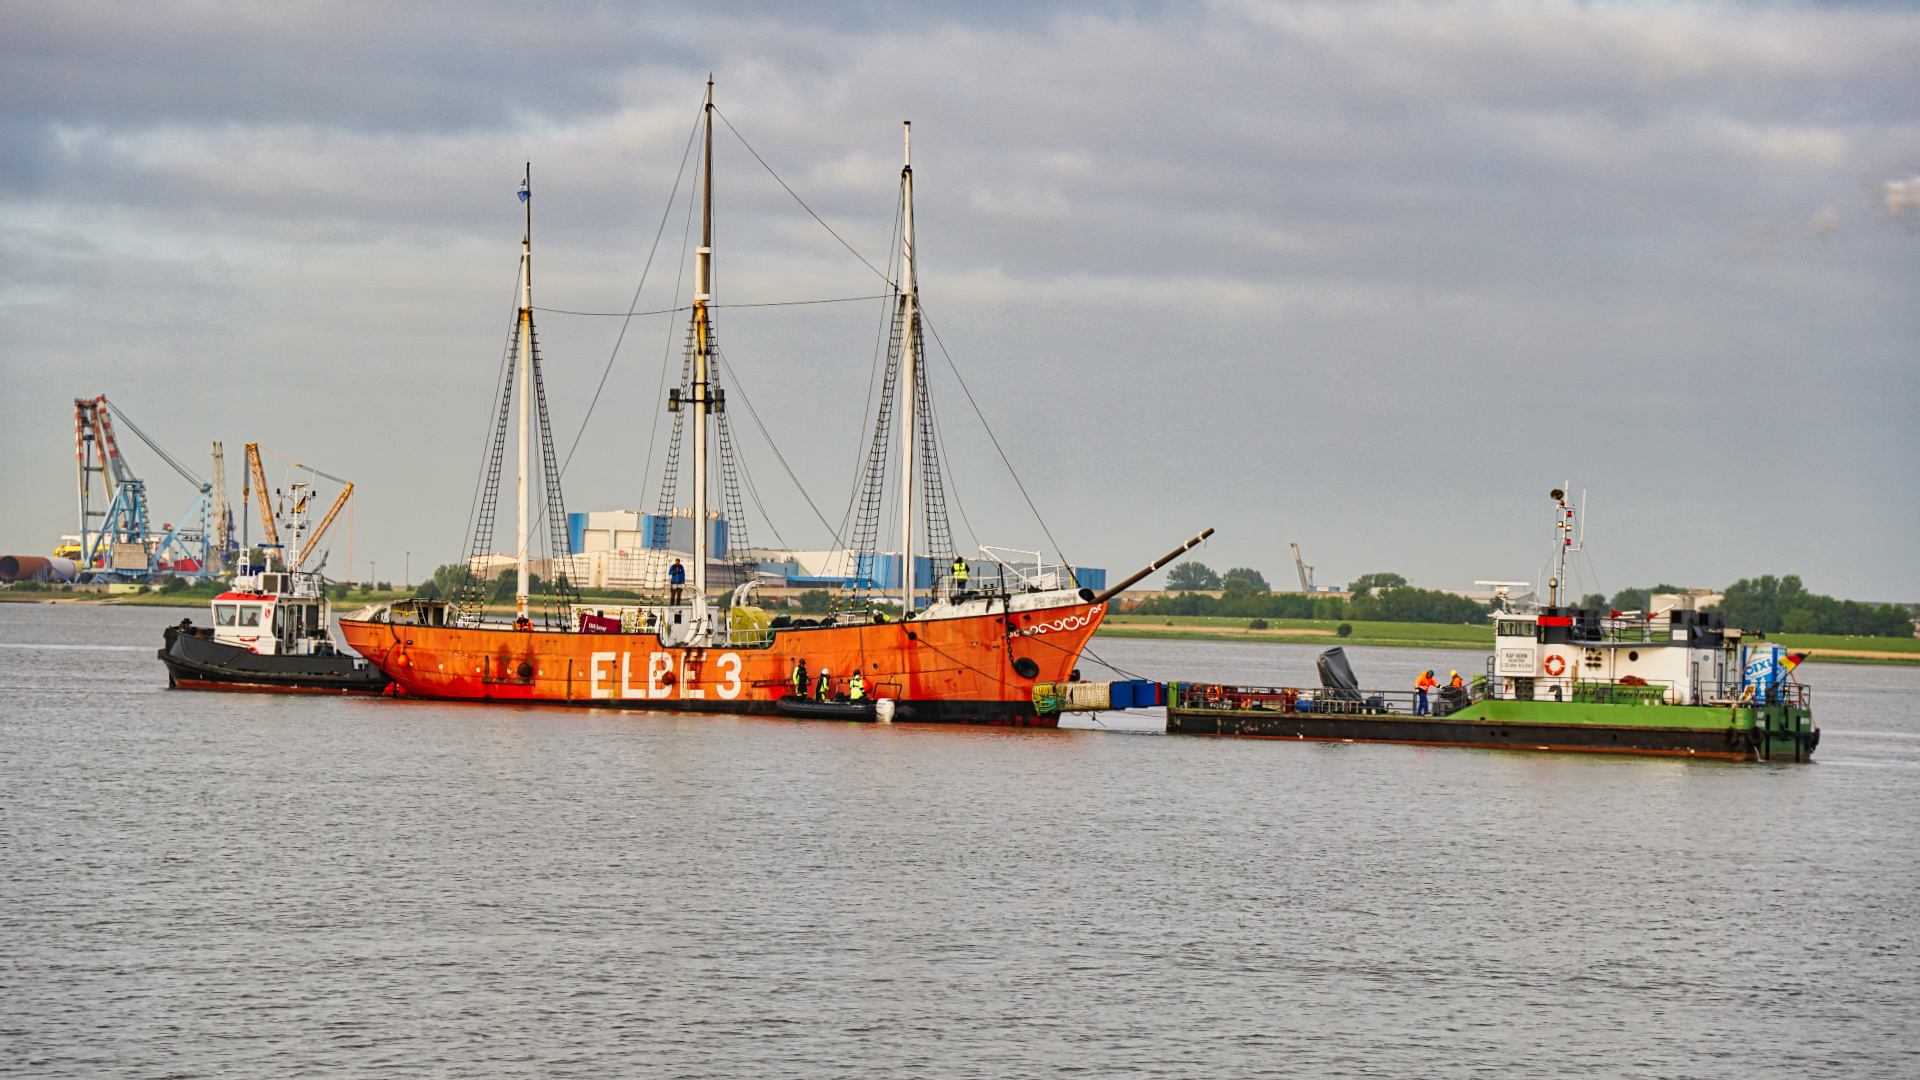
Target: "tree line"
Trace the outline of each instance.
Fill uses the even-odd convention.
[[[1877,606],[1808,592],[1797,574],[1777,578],[1767,575],[1752,579],[1742,579],[1727,588],[1720,608],[1726,615],[1729,625],[1772,633],[1892,637],[1914,636],[1915,622],[1906,610],[1891,604]]]
[[[1188,594],[1147,600],[1130,610],[1136,614],[1441,623],[1481,623],[1490,607],[1448,593],[1411,587],[1404,576],[1393,573],[1364,574],[1347,585],[1351,599],[1307,594],[1273,594],[1259,571],[1239,566],[1219,574],[1198,561],[1179,562],[1169,571],[1167,589]],[[1727,588],[1719,608],[1729,626],[1766,633],[1907,637],[1915,635],[1914,617],[1895,604],[1875,605],[1810,593],[1798,575],[1768,576],[1739,580]],[[1646,612],[1654,594],[1685,594],[1686,588],[1663,583],[1649,587],[1621,589],[1610,598],[1597,592],[1580,598],[1580,608]],[[1222,590],[1220,598],[1201,591]]]
[[[1724,590],[1724,600],[1716,607],[1706,608],[1724,613],[1728,626],[1766,633],[1776,633],[1882,637],[1913,637],[1916,623],[1906,610],[1893,604],[1875,605],[1808,592],[1799,575],[1765,576],[1739,580]],[[1653,595],[1686,593],[1685,587],[1661,584],[1650,587],[1620,590],[1610,600],[1596,593],[1583,598],[1581,606],[1625,611],[1647,611]]]
[[[1150,599],[1129,610],[1138,614],[1272,619],[1276,618],[1437,623],[1484,623],[1489,607],[1449,593],[1411,587],[1404,576],[1391,573],[1366,574],[1349,585],[1352,598],[1271,592],[1259,571],[1239,566],[1219,575],[1203,564],[1190,561],[1176,564],[1169,573],[1168,588],[1188,595]],[[1217,599],[1199,590],[1223,590]]]

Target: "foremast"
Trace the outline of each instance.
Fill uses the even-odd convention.
[[[523,239],[520,272],[520,295],[517,369],[518,427],[516,556],[516,620],[527,620],[529,613],[530,575],[529,552],[529,470],[531,373],[533,340],[532,325],[530,237],[531,233],[530,169],[528,161],[521,191],[526,211],[526,229]]]

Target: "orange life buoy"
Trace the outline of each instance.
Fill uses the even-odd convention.
[[[1548,656],[1543,668],[1548,676],[1557,677],[1565,672],[1565,660],[1558,654]]]

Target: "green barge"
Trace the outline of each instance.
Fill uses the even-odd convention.
[[[1357,742],[1383,742],[1538,750],[1612,752],[1743,760],[1802,761],[1809,760],[1820,739],[1805,686],[1789,685],[1760,700],[1731,700],[1709,704],[1668,704],[1661,696],[1614,698],[1612,692],[1645,688],[1577,683],[1568,701],[1499,698],[1486,680],[1479,677],[1462,695],[1436,694],[1428,713],[1420,713],[1413,694],[1321,688],[1306,689],[1175,683],[1168,685],[1167,733]]]
[[[1166,692],[1168,733],[1652,754],[1748,760],[1807,761],[1819,743],[1808,690],[1792,677],[1793,662],[1777,644],[1750,642],[1718,612],[1693,610],[1689,598],[1675,598],[1665,610],[1608,611],[1558,606],[1568,552],[1574,551],[1574,508],[1555,489],[1556,567],[1546,606],[1506,603],[1502,584],[1493,652],[1470,683],[1457,678],[1436,693],[1362,690],[1338,647],[1320,656],[1321,686],[1310,688],[1171,683]]]

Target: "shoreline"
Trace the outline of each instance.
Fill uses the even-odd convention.
[[[1439,648],[1491,652],[1492,645],[1458,640],[1425,640],[1413,638],[1370,638],[1357,634],[1348,638],[1339,638],[1321,633],[1280,630],[1227,632],[1214,630],[1181,631],[1177,629],[1114,628],[1104,625],[1094,635],[1100,637],[1268,644],[1325,644],[1399,648]],[[1920,665],[1920,652],[1896,652],[1872,650],[1837,650],[1811,646],[1806,663],[1871,664],[1897,666]]]
[[[1457,638],[1390,637],[1370,636],[1360,632],[1365,623],[1354,623],[1355,634],[1340,639],[1335,631],[1315,628],[1230,629],[1226,626],[1161,627],[1137,622],[1116,623],[1109,620],[1096,632],[1095,637],[1267,644],[1340,645],[1393,648],[1428,648],[1491,652],[1491,638],[1484,642]],[[0,603],[24,603],[206,610],[209,597],[176,597],[163,594],[104,596],[93,594],[0,593]],[[1839,664],[1920,665],[1920,652],[1827,647],[1791,644],[1786,634],[1775,639],[1791,649],[1807,648],[1811,653],[1806,662]],[[333,601],[336,616],[367,604],[406,598],[411,595],[398,593]],[[496,611],[489,604],[489,613],[511,612],[510,605]],[[1399,627],[1413,624],[1385,624]]]
[[[1096,632],[1096,637],[1233,642],[1239,643],[1345,645],[1384,647],[1442,648],[1491,652],[1493,645],[1455,639],[1388,638],[1359,635],[1342,638],[1330,631],[1271,630],[1255,631],[1191,630],[1138,628],[1103,624]]]

